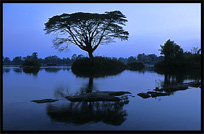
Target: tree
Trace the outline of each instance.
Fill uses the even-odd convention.
[[[161,49],[158,50],[162,52],[159,54],[164,54],[165,58],[165,60],[172,60],[174,58],[178,58],[182,57],[183,53],[183,49],[178,45],[169,39],[169,40],[166,41],[163,46],[161,45],[160,44]]]
[[[32,58],[32,60],[38,60],[38,57],[37,52],[33,52],[31,56]]]
[[[141,62],[144,62],[144,60],[146,56],[144,53],[142,54],[138,54],[137,56],[137,60]]]
[[[58,56],[54,55],[55,56],[49,56],[45,57],[44,62],[47,64],[61,64],[62,62],[62,58],[61,60]]]
[[[9,57],[5,57],[3,63],[4,65],[8,65],[12,62],[11,61]]]
[[[128,63],[136,61],[136,58],[132,56],[131,56],[129,57],[128,57],[127,61]]]
[[[13,57],[12,64],[17,65],[21,65],[23,62],[22,57],[20,56],[18,56],[14,58]]]
[[[127,64],[128,61],[127,58],[120,57],[118,60],[123,63],[126,64]]]
[[[33,52],[31,56],[27,55],[29,56],[23,57],[24,62],[26,60],[38,60],[38,57],[37,52]]]
[[[129,35],[128,31],[124,31],[122,26],[125,26],[125,22],[127,22],[125,15],[124,15],[119,11],[113,11],[109,12],[105,12],[104,14],[92,13],[88,13],[78,12],[70,14],[62,13],[64,14],[53,16],[51,19],[50,17],[47,23],[45,23],[45,28],[46,34],[55,33],[56,37],[53,41],[53,46],[60,51],[66,50],[68,47],[68,45],[73,44],[77,46],[81,49],[87,52],[88,52],[90,58],[93,58],[93,53],[100,44],[108,43],[112,41],[113,41],[114,38],[118,38],[122,40],[127,40]],[[65,44],[65,46],[61,45]]]
[[[201,49],[197,48],[199,47],[194,47],[191,49],[191,53],[197,55],[201,52]]]

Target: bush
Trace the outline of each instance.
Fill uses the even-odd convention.
[[[35,67],[39,67],[40,65],[40,63],[36,60],[25,60],[22,65],[22,66],[26,67],[24,66],[27,66],[32,67],[30,66]]]
[[[127,63],[127,68],[130,70],[141,70],[145,67],[143,63],[142,62],[134,61],[135,62],[131,62]]]
[[[109,75],[113,75],[117,74],[121,72],[126,68],[125,64],[116,59],[113,59],[105,57],[95,57],[92,59],[85,57],[86,58],[77,59],[72,65],[72,72],[77,75],[80,76],[91,77],[89,76],[97,77]]]

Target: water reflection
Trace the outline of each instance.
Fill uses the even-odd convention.
[[[27,74],[31,74],[35,76],[37,76],[37,75],[40,70],[40,68],[23,68],[23,72]]]
[[[93,77],[89,77],[89,79],[88,83],[81,87],[78,93],[76,94],[84,94],[88,93],[99,90],[97,88],[97,86],[93,81],[94,78]]]
[[[65,71],[69,71],[70,68],[66,67],[47,67],[37,68],[27,67],[23,68],[19,67],[12,68],[14,67],[10,68],[12,67],[3,67],[3,73],[9,73],[11,69],[16,73],[22,73],[22,72],[27,74],[31,74],[35,76],[37,76],[37,75],[39,72],[40,71],[44,70],[49,73],[56,73],[61,70]]]
[[[53,121],[67,123],[72,123],[78,125],[80,125],[88,123],[93,123],[102,122],[106,124],[115,125],[120,125],[126,120],[127,114],[126,110],[123,109],[123,106],[129,102],[127,97],[125,101],[103,101],[83,102],[85,101],[77,102],[71,102],[67,100],[69,102],[66,104],[48,104],[47,107],[47,114]],[[86,94],[93,92],[97,90],[97,86],[94,82],[94,78],[93,77],[89,77],[87,84],[83,85],[75,94],[75,95]],[[69,95],[69,91],[68,88],[65,88],[60,86],[55,89],[55,96],[65,98],[65,96]]]
[[[108,70],[98,71],[90,72],[86,72],[82,71],[82,73],[79,69],[79,71],[73,71],[72,69],[72,73],[76,75],[78,77],[86,77],[84,78],[90,77],[97,78],[102,77],[113,76],[118,75],[124,71],[125,70],[110,70],[112,71]]]
[[[75,124],[80,125],[88,123],[93,123],[102,122],[106,124],[115,125],[120,125],[126,120],[127,114],[126,110],[123,109],[124,103],[122,102],[106,102],[102,101],[104,102],[72,102],[68,104],[64,105],[53,105],[51,104],[47,105],[47,115],[54,121],[66,123],[71,123]]]
[[[61,68],[45,68],[46,73],[47,72],[50,72],[53,73],[51,72],[55,73],[63,69]]]
[[[10,72],[10,68],[3,68],[3,73],[9,73]]]
[[[69,95],[69,88],[66,88],[62,86],[59,86],[58,88],[57,86],[54,92],[54,96],[57,98],[64,98]]]
[[[23,71],[23,69],[21,68],[13,68],[13,71],[17,73],[22,73]]]
[[[186,72],[184,71],[171,73],[167,73],[167,71],[164,75],[164,80],[155,80],[155,89],[153,89],[145,93],[144,92],[136,94],[139,96],[145,99],[151,97],[155,98],[157,97],[166,96],[175,95],[173,94],[177,91],[184,91],[188,89],[190,87],[194,87],[198,88],[199,86],[201,89],[201,71],[199,70],[190,70]],[[161,98],[160,99],[161,101]]]
[[[200,70],[196,70],[194,71],[182,72],[174,74],[172,74],[166,73],[164,77],[164,81],[163,84],[164,82],[163,86],[169,85],[173,85],[180,84],[184,83],[185,80],[198,81],[201,79],[201,72]]]
[[[147,72],[154,72],[154,67],[145,67],[141,70],[129,70],[131,71],[140,73],[145,74]]]

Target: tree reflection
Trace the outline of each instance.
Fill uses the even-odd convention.
[[[67,88],[62,87],[64,86],[60,86],[56,88],[54,94],[55,97],[58,98],[65,98],[68,94],[69,96],[69,89]]]
[[[31,75],[37,76],[37,75],[40,70],[40,68],[23,68],[23,72],[29,74],[33,74]]]
[[[199,70],[192,70],[190,71],[191,70],[184,72],[178,72],[171,74],[173,73],[165,73],[164,79],[164,83],[163,81],[164,85],[162,86],[174,85],[179,84],[183,84],[185,80],[195,81],[195,82],[200,80],[201,78],[201,71]]]
[[[47,72],[51,72],[55,73],[63,69],[61,68],[45,68],[46,73]]]
[[[89,77],[89,81],[88,82],[85,86],[81,87],[78,94],[83,94],[90,93],[97,90],[97,88],[93,81],[94,78],[93,77]]]
[[[54,105],[51,104],[47,105],[47,115],[54,121],[68,123],[73,123],[79,125],[85,124],[88,123],[93,123],[102,122],[106,124],[115,125],[121,125],[126,119],[127,114],[126,110],[123,110],[124,103],[122,102],[108,102],[102,101],[104,102],[72,102],[66,105],[62,105],[58,106]]]
[[[10,68],[3,68],[3,73],[6,73],[10,72]]]
[[[13,71],[17,73],[22,73],[23,72],[22,68],[13,68]]]
[[[184,91],[190,87],[200,87],[201,89],[201,71],[199,70],[190,70],[187,72],[183,72],[185,71],[170,73],[165,73],[164,77],[164,81],[160,80],[159,81],[155,80],[156,88],[152,90],[155,90],[153,91],[149,91],[145,93],[138,93],[137,95],[145,99],[151,97],[155,98],[157,97],[166,96],[175,95],[173,94],[177,91]],[[160,99],[161,101],[161,98]]]
[[[68,104],[62,104],[58,105],[50,104],[47,105],[47,114],[53,121],[67,123],[71,123],[75,124],[80,125],[88,123],[93,123],[102,122],[106,124],[115,125],[115,126],[120,125],[126,120],[127,114],[126,110],[123,109],[123,106],[129,102],[128,97],[126,97],[126,100],[116,101],[103,101],[83,102],[84,101],[78,102],[68,102]],[[79,92],[75,93],[78,94],[85,94],[90,93],[96,90],[97,88],[93,81],[94,77],[89,77],[88,83],[84,86],[80,88]],[[59,96],[64,98],[65,96],[69,94],[68,89],[62,88],[56,88],[55,92],[55,96]]]

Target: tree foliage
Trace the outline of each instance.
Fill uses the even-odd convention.
[[[110,12],[105,12],[104,14],[92,13],[88,13],[78,12],[70,14],[62,13],[64,14],[53,16],[51,19],[50,17],[47,23],[45,23],[45,28],[46,34],[55,33],[56,37],[53,41],[53,46],[57,49],[61,51],[62,51],[68,48],[68,45],[73,44],[77,46],[81,49],[87,52],[88,52],[90,58],[93,58],[93,54],[92,54],[100,44],[112,42],[114,38],[118,38],[122,40],[127,40],[129,35],[128,31],[123,30],[123,27],[127,21],[125,15],[124,15],[119,11],[112,11]]]
[[[12,63],[14,65],[20,65],[24,62],[23,61],[21,56],[16,56],[18,57],[13,58]]]
[[[176,71],[176,72],[181,71],[186,71],[191,69],[195,69],[200,70],[201,68],[201,54],[199,54],[201,50],[201,49],[194,47],[191,50],[191,52],[183,52],[183,49],[175,43],[174,42],[174,41],[167,40],[166,43],[165,42],[163,47],[162,45],[160,50],[162,55],[163,53],[165,57],[165,59],[166,60],[157,62],[154,66],[156,71],[161,73],[172,73]]]
[[[171,60],[176,57],[177,58],[178,58],[182,57],[183,53],[183,49],[173,41],[171,41],[170,39],[166,41],[163,46],[161,45],[160,44],[161,49],[160,50],[158,50],[162,52],[159,54],[164,54],[165,58],[165,60]]]
[[[12,62],[11,61],[9,57],[5,57],[4,59],[3,57],[3,63],[4,65],[8,65]]]

